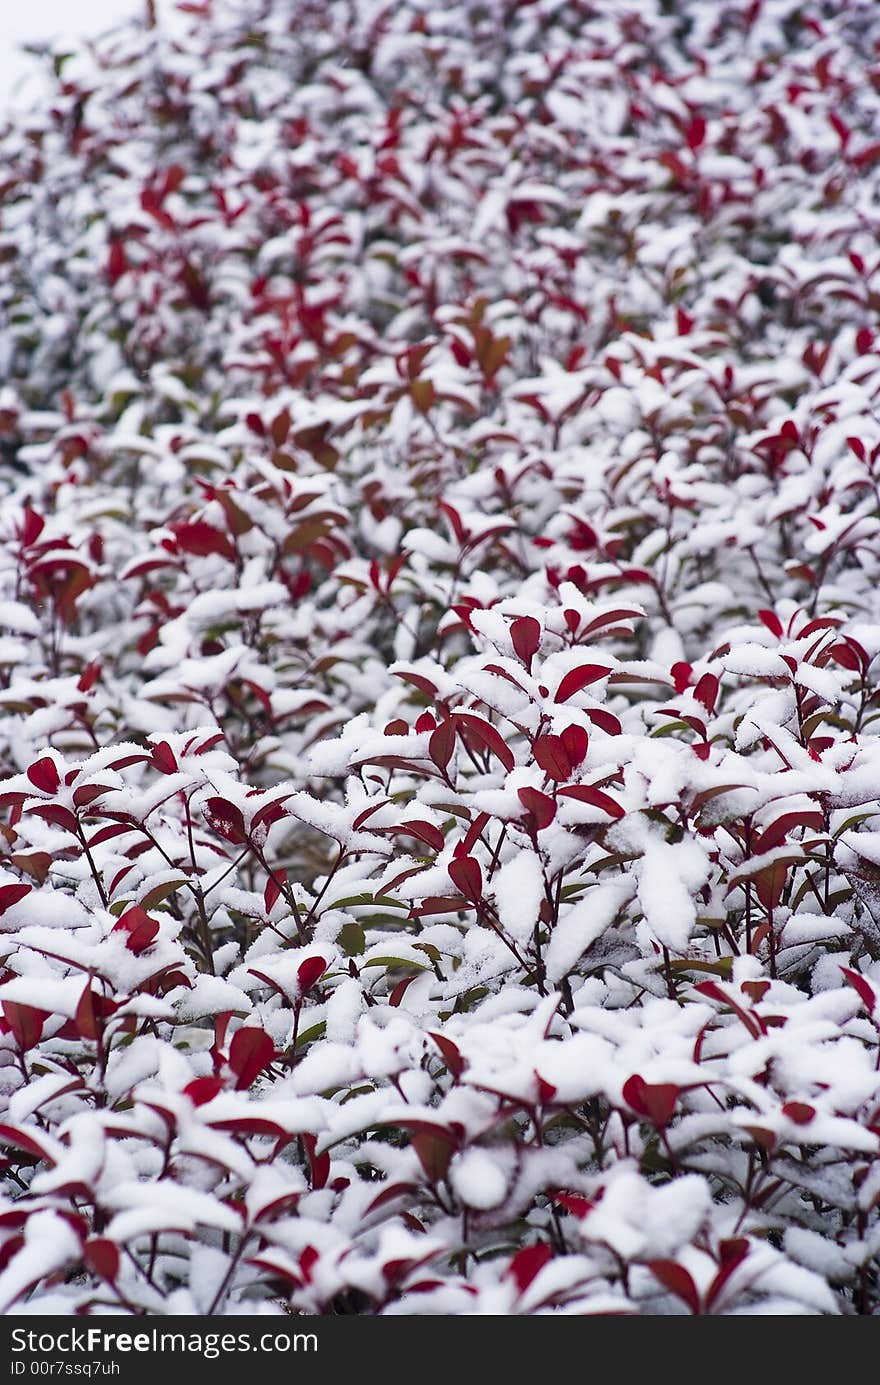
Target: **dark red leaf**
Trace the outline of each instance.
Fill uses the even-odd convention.
[[[98,1037],[99,1027],[91,981],[87,981],[77,1006],[74,1021],[78,1036],[83,1039],[93,1041]]]
[[[782,1107],[782,1114],[797,1125],[805,1125],[810,1123],[816,1115],[815,1107],[808,1103],[797,1101],[786,1101]]]
[[[818,809],[784,812],[770,824],[753,843],[753,854],[757,856],[774,848],[784,842],[789,832],[799,828],[807,828],[821,832],[825,826],[822,812]]]
[[[489,821],[489,815],[483,811],[475,815],[464,837],[455,849],[455,856],[466,856],[472,853],[473,849]]]
[[[697,1288],[689,1272],[676,1262],[671,1260],[654,1260],[649,1262],[649,1267],[654,1276],[666,1289],[685,1303],[693,1314],[699,1314],[701,1310],[700,1299]]]
[[[531,787],[527,786],[518,790],[518,797],[523,806],[534,818],[537,829],[542,830],[551,824],[556,816],[557,806],[553,798]]]
[[[690,663],[678,662],[672,665],[670,672],[672,678],[676,693],[680,694],[690,685],[693,671]]]
[[[411,1143],[428,1180],[432,1184],[442,1181],[446,1176],[455,1148],[454,1136],[448,1136],[442,1130],[420,1130],[413,1134]]]
[[[477,904],[482,900],[482,873],[480,865],[476,858],[468,856],[454,858],[446,867],[451,880],[464,897],[472,903]]]
[[[510,632],[515,652],[529,671],[533,658],[539,647],[541,638],[541,625],[534,617],[526,616],[513,621]]]
[[[326,1186],[330,1171],[331,1163],[329,1152],[325,1151],[320,1154],[316,1154],[317,1136],[307,1133],[301,1136],[309,1162],[311,1186],[313,1190],[318,1190]]]
[[[587,664],[571,670],[563,676],[557,688],[554,699],[557,704],[565,701],[576,692],[606,677],[611,671],[609,667]]]
[[[14,883],[0,886],[0,915],[4,914],[7,910],[31,892],[32,886],[25,883]]]
[[[208,799],[205,804],[205,815],[212,829],[233,845],[242,845],[246,839],[244,820],[241,810],[229,801],[220,797],[215,796]]]
[[[582,763],[586,756],[589,745],[589,737],[587,731],[579,725],[573,724],[565,728],[560,734],[560,739],[564,750],[572,766],[576,767]]]
[[[449,1039],[433,1031],[429,1031],[429,1036],[436,1044],[440,1050],[447,1068],[454,1079],[460,1078],[465,1068],[466,1064],[457,1046]]]
[[[534,1245],[526,1246],[515,1254],[507,1267],[506,1274],[514,1280],[520,1294],[524,1293],[546,1264],[552,1259],[553,1253],[551,1248],[546,1242]]]
[[[195,1106],[200,1106],[206,1104],[215,1098],[223,1089],[223,1083],[220,1078],[212,1075],[205,1075],[196,1078],[189,1082],[183,1089],[185,1095],[189,1097]]]
[[[28,779],[33,783],[35,787],[46,793],[56,793],[60,785],[60,780],[57,768],[54,761],[47,756],[30,765],[26,771]]]
[[[451,759],[453,753],[456,733],[455,723],[450,717],[439,724],[429,737],[428,750],[431,760],[441,771],[445,771]]]
[[[37,1138],[39,1132],[24,1130],[16,1126],[5,1124],[0,1124],[0,1144],[6,1144],[22,1150],[39,1160],[46,1162],[50,1166],[54,1166],[55,1160]]]
[[[20,1050],[25,1053],[40,1041],[43,1025],[49,1013],[34,1007],[5,999],[2,1003],[3,1015]]]
[[[243,1026],[234,1033],[230,1046],[229,1055],[229,1065],[236,1078],[236,1090],[243,1090],[249,1088],[260,1073],[272,1062],[275,1055],[274,1045],[268,1034],[263,1030],[254,1026]]]
[[[553,1195],[553,1201],[576,1217],[583,1219],[594,1207],[594,1203],[584,1196],[565,1192],[559,1192]]]
[[[298,967],[297,976],[300,991],[303,995],[310,990],[326,972],[328,963],[322,956],[312,956],[304,960]]]
[[[536,737],[531,750],[535,761],[548,777],[556,781],[565,781],[571,777],[572,763],[567,753],[564,742],[560,736],[547,734]]]
[[[592,723],[610,736],[618,736],[622,734],[622,726],[620,720],[613,714],[602,708],[586,709],[585,714]]]
[[[118,1277],[120,1262],[120,1252],[116,1243],[107,1238],[91,1238],[85,1242],[83,1249],[83,1260],[87,1267],[96,1273],[101,1278],[112,1284]]]
[[[40,817],[45,821],[75,835],[78,826],[77,819],[74,813],[61,805],[52,803],[42,803],[28,807],[26,811]]]
[[[659,1128],[664,1128],[672,1117],[680,1091],[679,1087],[671,1083],[655,1084],[647,1084],[640,1075],[636,1074],[629,1078],[623,1085],[622,1092],[625,1100],[638,1114],[644,1116]]]
[[[719,689],[719,680],[713,673],[706,673],[699,680],[694,690],[694,696],[706,709],[709,714],[713,713],[716,705]]]
[[[411,1199],[412,1193],[416,1191],[416,1185],[409,1183],[395,1183],[387,1186],[370,1202],[366,1209],[365,1215],[369,1215],[391,1202],[405,1196]]]
[[[473,714],[455,712],[455,718],[459,729],[465,728],[476,740],[497,757],[509,772],[514,768],[515,758],[497,728],[483,718]]]
[[[747,1256],[750,1249],[749,1241],[745,1238],[733,1238],[721,1242],[719,1249],[721,1264],[708,1289],[705,1300],[707,1308],[711,1309],[727,1281]]]
[[[873,1014],[878,1001],[878,994],[871,982],[859,973],[847,967],[841,967],[841,971],[849,983],[856,991],[867,1010],[869,1015]]]
[[[228,536],[205,521],[195,520],[172,525],[172,529],[179,547],[184,551],[195,556],[219,555],[231,562],[235,562],[236,554],[234,546]]]
[[[24,511],[24,521],[20,533],[22,542],[24,547],[29,547],[36,543],[45,526],[45,519],[30,507],[26,507]]]
[[[602,790],[586,785],[569,785],[558,790],[559,795],[587,803],[614,818],[621,818],[626,813],[622,806]]]
[[[762,609],[758,611],[758,615],[763,624],[778,638],[781,638],[783,634],[783,626],[781,620],[772,610],[766,609]]]
[[[399,1007],[408,988],[417,978],[415,974],[403,978],[396,983],[389,994],[388,1002],[390,1007],[395,1008]]]
[[[153,747],[151,755],[151,763],[158,771],[164,774],[176,773],[179,767],[174,753],[167,741],[161,741]]]
[[[442,851],[444,844],[444,838],[442,832],[433,824],[423,821],[408,821],[387,830],[396,834],[410,836],[425,843],[435,851]]]
[[[264,908],[267,914],[270,914],[281,893],[281,883],[278,877],[274,873],[270,873],[267,880],[264,892]]]
[[[133,906],[120,916],[112,931],[127,933],[126,944],[128,950],[137,955],[143,952],[152,944],[159,932],[159,922],[150,916],[139,906]]]
[[[685,139],[690,150],[694,152],[700,148],[705,141],[706,133],[706,122],[704,116],[696,115],[690,121],[685,131]]]

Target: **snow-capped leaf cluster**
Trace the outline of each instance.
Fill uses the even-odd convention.
[[[189,34],[132,26],[55,62],[50,98],[0,132],[0,1292],[0,1313],[866,1314],[880,1311],[880,321],[880,12],[871,0],[453,0],[217,0],[193,8]]]

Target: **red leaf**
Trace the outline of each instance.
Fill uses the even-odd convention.
[[[174,753],[167,741],[161,741],[153,747],[151,755],[151,762],[154,768],[164,774],[176,773],[179,767]]]
[[[26,507],[24,513],[24,521],[20,533],[23,546],[29,547],[36,543],[45,526],[45,519],[30,507]]]
[[[540,1243],[525,1247],[515,1254],[507,1267],[506,1274],[514,1280],[520,1294],[524,1293],[543,1268],[552,1258],[552,1249],[547,1243]]]
[[[578,801],[587,803],[614,818],[621,818],[626,814],[623,807],[603,791],[588,785],[570,785],[562,788],[558,791],[559,795],[572,798]]]
[[[590,721],[610,736],[617,736],[622,734],[622,725],[616,716],[602,708],[586,709],[585,714]]]
[[[540,623],[534,617],[526,616],[513,621],[510,632],[515,651],[528,670],[531,670],[532,660],[540,645],[541,633]]]
[[[452,757],[454,747],[456,730],[453,718],[448,718],[439,724],[429,737],[428,748],[429,757],[432,761],[441,771],[445,771]]]
[[[326,1186],[329,1175],[331,1163],[329,1152],[325,1151],[319,1155],[316,1152],[317,1136],[305,1132],[301,1137],[309,1161],[311,1186],[313,1190],[318,1190]],[[316,1252],[313,1259],[317,1259]]]
[[[670,672],[674,685],[676,693],[680,694],[690,685],[693,671],[690,663],[678,662],[671,666]]]
[[[158,934],[160,926],[157,920],[151,917],[140,906],[134,906],[122,914],[112,930],[114,932],[127,932],[126,947],[136,956],[145,951],[152,943]]]
[[[274,873],[270,873],[268,877],[264,892],[264,908],[266,913],[270,914],[281,893],[281,885],[278,879]]]
[[[748,1240],[742,1237],[722,1241],[719,1247],[721,1266],[712,1281],[706,1294],[706,1308],[711,1308],[729,1278],[748,1255],[750,1248]]]
[[[470,536],[469,532],[463,525],[458,511],[451,505],[441,500],[438,503],[440,508],[448,518],[454,533],[456,539],[459,545],[465,545]]]
[[[869,980],[850,968],[841,967],[841,971],[849,983],[856,991],[867,1010],[869,1015],[872,1015],[877,1004],[878,994]]]
[[[446,1177],[455,1146],[454,1138],[439,1130],[420,1130],[412,1135],[411,1143],[428,1180],[432,1184],[438,1183]]]
[[[579,725],[573,724],[567,727],[561,732],[560,739],[572,767],[577,767],[585,759],[589,745],[589,737],[587,731]]]
[[[622,1093],[627,1103],[639,1114],[647,1118],[658,1128],[665,1128],[673,1114],[680,1090],[674,1083],[647,1084],[640,1075],[635,1074],[623,1084]]]
[[[215,1098],[223,1089],[223,1083],[220,1078],[212,1075],[206,1075],[191,1080],[183,1090],[185,1095],[189,1097],[195,1106],[200,1106],[206,1104]]]
[[[409,1183],[395,1183],[387,1186],[370,1202],[366,1209],[365,1215],[370,1216],[374,1211],[403,1196],[411,1197],[412,1193],[416,1191],[416,1185]]]
[[[14,883],[0,887],[0,915],[2,915],[11,907],[32,891],[32,886],[24,883]]]
[[[782,1114],[797,1125],[805,1125],[810,1123],[816,1115],[815,1107],[808,1103],[797,1101],[786,1101],[782,1107]]]
[[[704,117],[697,115],[692,118],[685,131],[685,139],[690,150],[694,152],[701,147],[705,140],[706,134],[706,122]]]
[[[445,841],[442,832],[433,824],[423,821],[408,821],[388,830],[396,834],[411,836],[418,840],[423,842],[435,851],[442,851]]]
[[[556,815],[557,809],[555,801],[550,797],[531,787],[527,786],[518,790],[518,797],[523,806],[534,818],[537,829],[542,830],[552,823]]]
[[[553,1195],[553,1201],[578,1218],[585,1218],[593,1209],[595,1204],[587,1198],[581,1195],[564,1192],[560,1192]]]
[[[109,245],[106,266],[106,272],[111,285],[115,284],[125,273],[129,267],[123,243],[118,239],[112,239]]]
[[[74,813],[61,805],[52,803],[44,803],[28,807],[26,811],[39,817],[51,824],[71,833],[75,834],[78,826],[77,819]]]
[[[243,1026],[237,1030],[232,1039],[229,1052],[229,1065],[236,1078],[236,1090],[243,1090],[249,1088],[260,1073],[272,1062],[275,1055],[274,1045],[268,1034],[263,1030],[253,1026]]]
[[[829,651],[830,656],[843,667],[852,672],[861,672],[864,664],[849,642],[843,640],[834,644]]]
[[[93,1238],[86,1241],[83,1250],[83,1260],[86,1266],[107,1282],[114,1283],[118,1275],[120,1262],[120,1252],[116,1243],[107,1238]]]
[[[572,765],[561,737],[550,734],[538,736],[533,743],[532,751],[535,761],[548,777],[558,782],[567,780],[571,777]]]
[[[91,983],[90,979],[86,984],[77,1006],[74,1020],[77,1033],[80,1038],[92,1041],[98,1037],[99,1029]]]
[[[448,873],[453,883],[463,896],[472,903],[477,904],[482,900],[482,872],[478,861],[474,857],[466,856],[453,859],[447,866]]]
[[[184,551],[195,556],[219,555],[230,561],[235,562],[236,551],[228,536],[205,521],[193,520],[171,526],[178,545]]]
[[[43,1025],[49,1013],[34,1007],[5,999],[2,1003],[3,1015],[21,1052],[26,1052],[39,1042],[42,1034]]]
[[[212,829],[226,840],[235,845],[242,845],[247,840],[242,812],[238,807],[227,800],[219,797],[210,797],[205,804],[205,815]]]
[[[34,1132],[29,1132],[12,1125],[0,1124],[0,1144],[6,1144],[22,1150],[51,1166],[55,1164],[54,1159],[37,1139]]]
[[[300,993],[304,995],[317,983],[327,970],[328,963],[322,956],[313,956],[304,960],[298,967],[297,976]]]
[[[612,671],[606,666],[587,664],[571,670],[561,679],[553,700],[557,703],[566,701],[570,696],[584,688],[606,677]]]
[[[469,826],[467,832],[461,842],[456,846],[454,854],[458,857],[470,855],[475,845],[489,821],[489,815],[483,811],[476,814]]]
[[[53,760],[47,756],[42,758],[29,766],[26,772],[29,780],[33,783],[35,787],[46,793],[56,793],[60,785],[60,780],[57,768]]]
[[[694,696],[706,709],[710,714],[714,711],[717,701],[719,689],[719,680],[713,673],[706,673],[699,680],[694,690]]]
[[[415,918],[427,915],[445,913],[455,913],[464,909],[465,905],[460,896],[428,896],[423,899],[420,904],[411,910],[411,916]]]
[[[654,1260],[649,1262],[649,1267],[654,1276],[666,1289],[684,1302],[693,1314],[699,1314],[701,1310],[700,1299],[696,1286],[689,1272],[676,1262],[669,1260]]]
[[[783,843],[789,831],[799,827],[808,828],[822,832],[824,825],[824,819],[819,809],[784,812],[773,821],[753,844],[753,851],[756,856],[770,850]]]
[[[509,772],[514,768],[515,762],[513,754],[496,728],[484,719],[473,714],[455,712],[455,718],[460,730],[464,728],[479,742],[497,757]]]
[[[466,1064],[457,1046],[447,1038],[430,1030],[428,1036],[435,1042],[443,1057],[446,1067],[455,1080],[460,1078],[465,1068]]]
[[[762,609],[758,611],[758,615],[763,624],[778,638],[781,638],[783,634],[783,626],[781,621],[776,613],[768,609]]]
[[[410,975],[397,982],[390,992],[388,1002],[390,1007],[395,1008],[399,1007],[408,988],[417,978],[416,975]]]
[[[757,897],[765,909],[771,910],[776,908],[780,902],[786,883],[787,874],[792,862],[778,859],[755,875],[754,880]]]

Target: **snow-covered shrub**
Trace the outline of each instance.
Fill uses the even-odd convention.
[[[0,833],[0,1312],[417,1313],[876,1313],[880,1304],[880,595],[880,211],[880,10],[866,0],[455,0],[218,0],[195,7],[188,37],[132,27],[56,63],[47,103],[1,132],[0,241]]]

